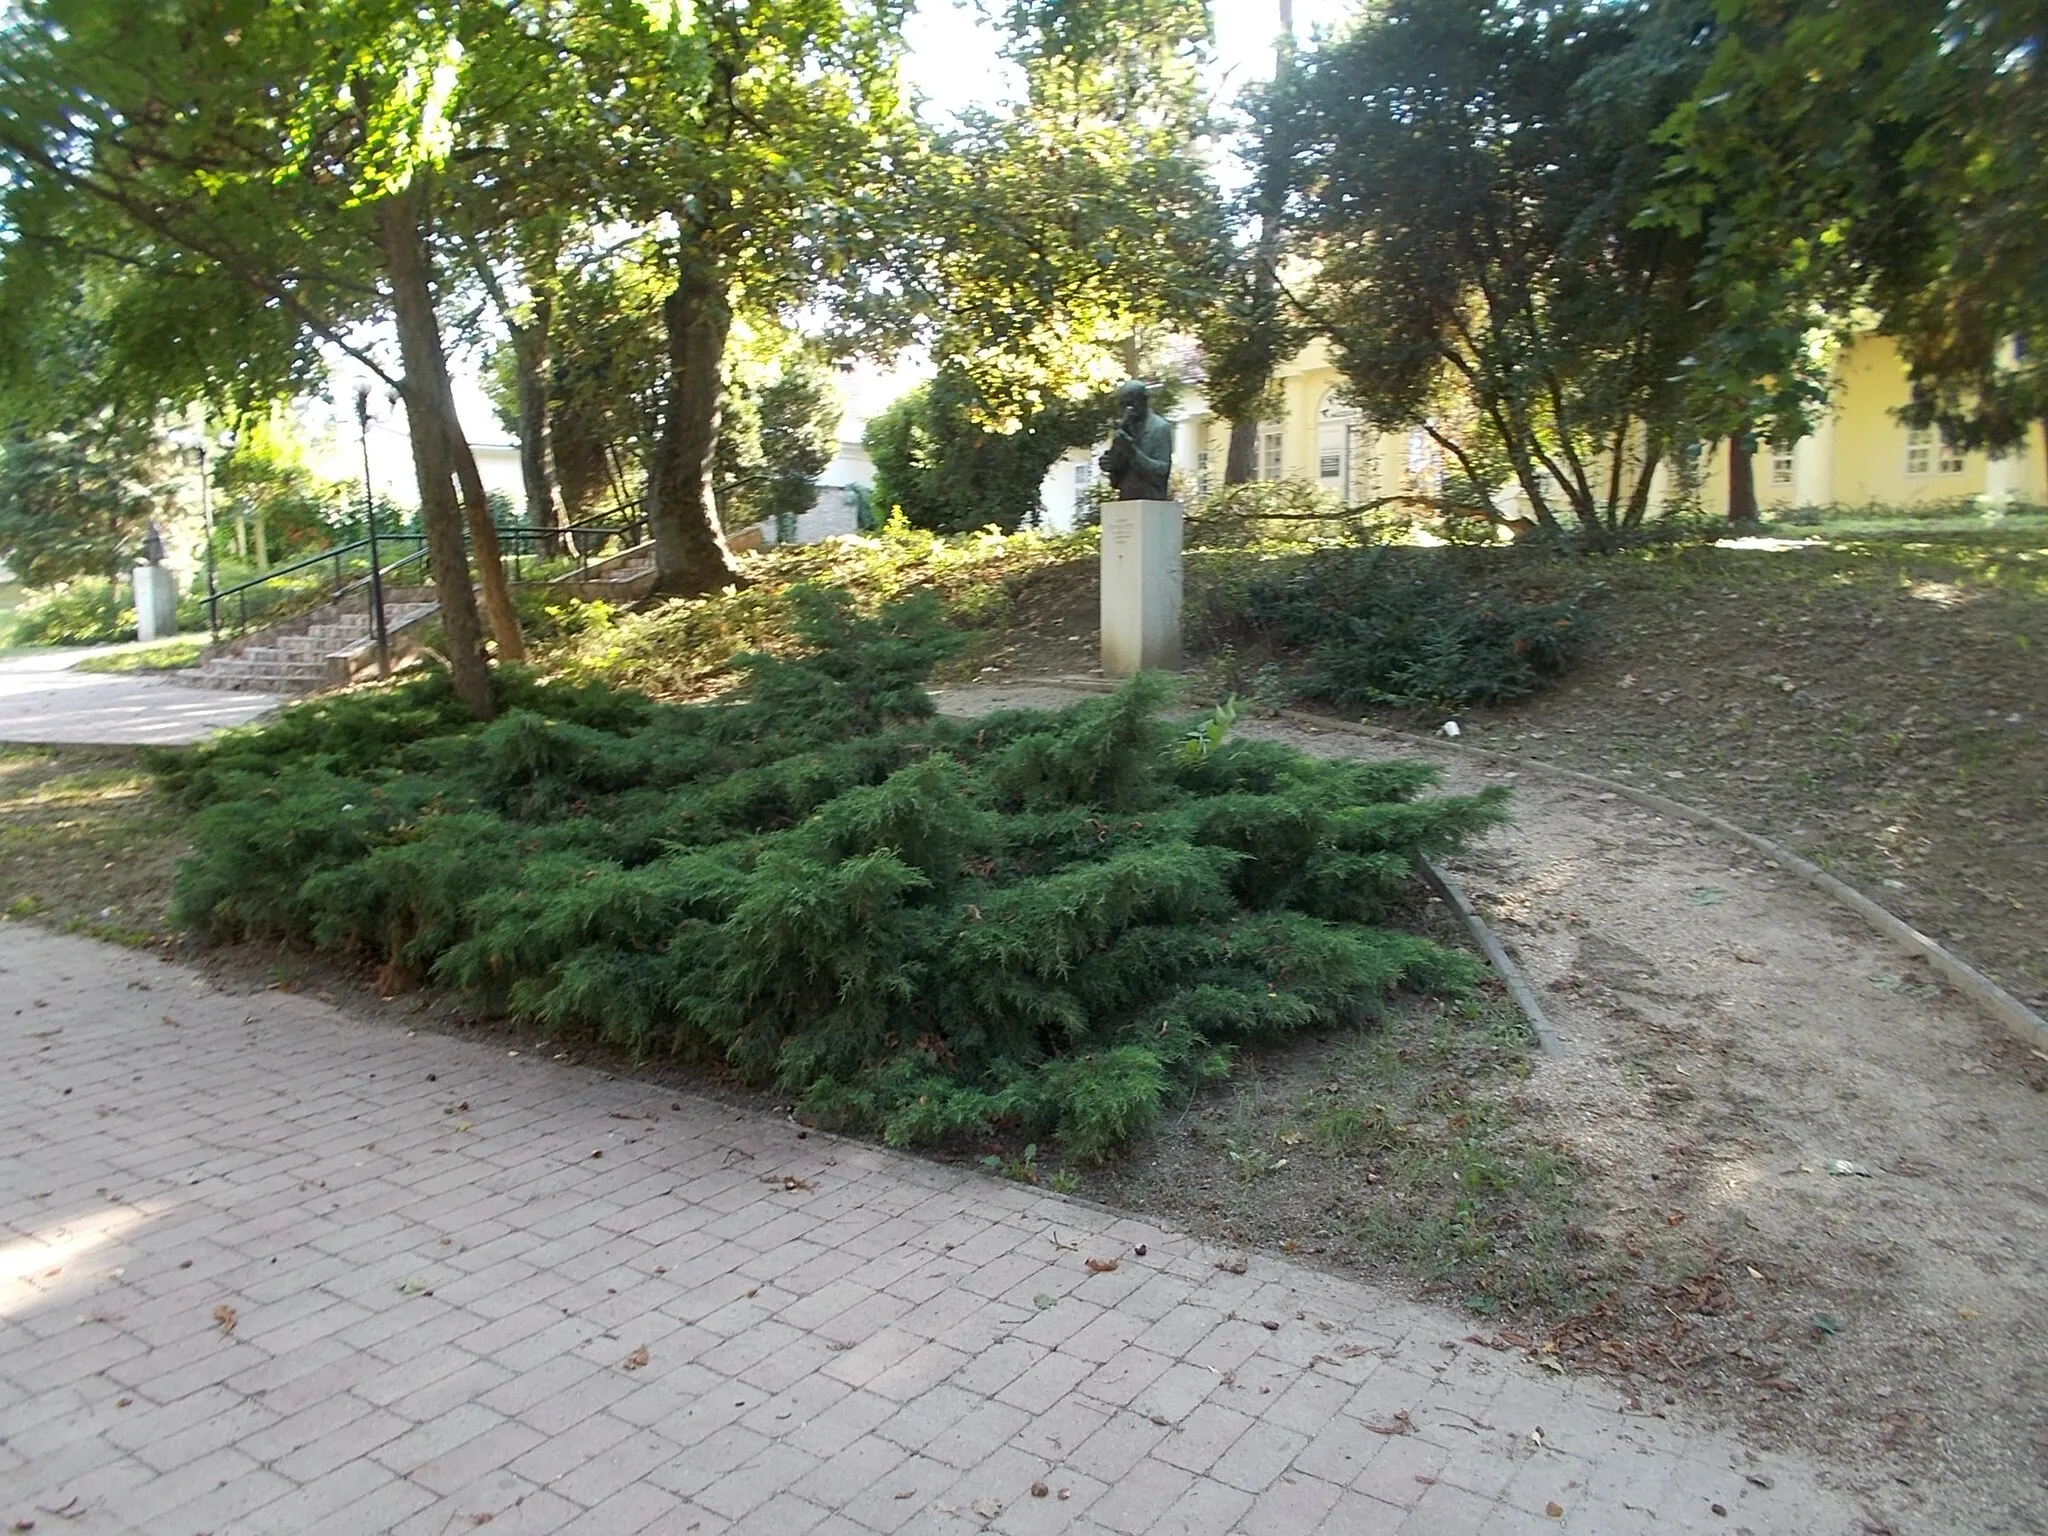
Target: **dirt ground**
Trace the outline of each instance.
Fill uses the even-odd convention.
[[[1627,780],[1714,811],[1811,859],[1936,938],[2038,1008],[2048,1008],[2048,553],[2048,533],[1920,533],[1907,527],[1892,535],[1847,537],[1806,546],[1793,538],[1560,559],[1519,550],[1443,551],[1479,584],[1501,584],[1531,600],[1571,599],[1587,612],[1595,638],[1589,652],[1551,689],[1512,705],[1456,712],[1465,742]],[[1009,623],[986,636],[970,663],[982,682],[1090,674],[1099,589],[1088,562],[1067,562],[1016,580]],[[1245,691],[1267,654],[1248,642],[1223,659],[1204,593],[1207,566],[1190,556],[1190,667],[1214,691]],[[1428,735],[1448,713],[1373,715],[1374,723]]]
[[[1447,789],[1512,784],[1516,822],[1452,868],[1543,996],[1564,1053],[1538,1067],[1514,1102],[1530,1128],[1578,1164],[1601,1242],[1622,1256],[1615,1300],[1585,1316],[1548,1319],[1541,1337],[1480,1325],[1473,1337],[1625,1377],[1649,1407],[1663,1398],[1706,1401],[1749,1432],[1811,1448],[1832,1460],[1898,1532],[2048,1532],[2048,1061],[1802,882],[1708,832],[1537,775],[1461,762],[1445,749]],[[1349,733],[1267,724],[1242,726],[1324,754],[1385,755],[1388,745]],[[949,711],[1059,703],[1057,689],[987,685],[946,690]],[[1193,1196],[1177,1214],[1197,1225],[1214,1219]]]

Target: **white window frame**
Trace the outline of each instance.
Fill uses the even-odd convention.
[[[1963,452],[1954,447],[1932,426],[1920,428],[1908,427],[1905,457],[1905,475],[1915,479],[1958,476],[1964,472],[1966,465]]]
[[[1789,487],[1795,483],[1795,450],[1793,445],[1774,445],[1770,449],[1769,482],[1773,487]]]
[[[1932,474],[1935,443],[1935,434],[1932,428],[1920,428],[1908,427],[1906,434],[1904,473],[1909,478],[1923,478]]]
[[[1276,482],[1284,477],[1284,430],[1279,424],[1268,424],[1261,425],[1259,433],[1259,452],[1258,479]]]

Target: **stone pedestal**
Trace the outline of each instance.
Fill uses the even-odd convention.
[[[169,637],[177,634],[177,582],[172,572],[161,565],[139,564],[133,568],[133,586],[138,638],[146,642]]]
[[[1108,502],[1101,507],[1101,648],[1103,672],[1109,677],[1127,677],[1142,669],[1178,669],[1182,659],[1182,506],[1173,500]]]

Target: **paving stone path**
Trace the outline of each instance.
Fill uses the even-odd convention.
[[[359,1021],[302,995],[229,995],[176,964],[0,921],[0,1529],[163,1536],[470,1531],[875,1536],[986,1531],[1266,1536],[1485,1536],[1515,1532],[1857,1533],[1869,1527],[1813,1467],[1623,1407],[1610,1383],[1560,1379],[1468,1344],[1455,1317],[1256,1255],[1240,1275],[1195,1241],[1084,1205],[492,1044]]]
[[[0,661],[0,742],[47,744],[135,744],[168,745],[198,742],[219,729],[248,722],[276,708],[276,696],[185,687],[147,674],[98,674],[75,671],[75,663],[92,651],[76,650],[47,652]]]

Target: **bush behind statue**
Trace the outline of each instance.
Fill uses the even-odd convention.
[[[1150,1124],[1169,1092],[1225,1071],[1236,1046],[1367,1018],[1392,987],[1461,988],[1477,975],[1469,958],[1384,926],[1414,901],[1416,859],[1456,847],[1502,818],[1502,796],[1416,798],[1434,774],[1422,764],[1323,762],[1273,743],[1184,734],[1158,717],[1168,686],[1154,676],[1058,713],[1012,712],[965,724],[936,719],[921,679],[954,642],[925,596],[859,619],[843,594],[807,590],[799,597],[805,656],[742,658],[745,684],[721,705],[660,705],[630,692],[500,675],[505,713],[487,727],[464,720],[440,677],[304,705],[203,750],[155,759],[169,790],[200,811],[175,898],[178,919],[218,938],[271,933],[356,953],[466,989],[538,1026],[724,1065],[745,1081],[791,1093],[822,1124],[876,1130],[897,1145],[1007,1129],[1060,1138],[1073,1156],[1102,1157]]]
[[[1309,652],[1311,667],[1299,690],[1342,709],[1450,707],[1497,703],[1529,695],[1563,672],[1587,638],[1588,626],[1580,610],[1568,603],[1527,603],[1500,589],[1472,586],[1436,552],[1373,546],[1321,552],[1298,561],[1284,574],[1255,578],[1211,598],[1225,628],[1235,626],[1273,645]]]

